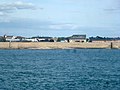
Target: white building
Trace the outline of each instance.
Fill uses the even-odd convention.
[[[37,42],[39,41],[35,38],[27,38],[23,41],[32,42]]]
[[[74,35],[70,37],[69,38],[69,42],[85,42],[86,40],[86,35]]]
[[[24,39],[26,38],[19,36],[10,36],[4,35],[5,40],[8,42],[19,42],[23,40]]]

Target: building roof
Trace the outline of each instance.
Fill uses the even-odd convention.
[[[47,39],[51,39],[53,37],[42,37],[36,36],[38,37],[31,37],[33,38],[44,39],[42,38]]]
[[[16,36],[15,39],[25,39],[25,37],[20,36]]]
[[[12,36],[5,36],[6,39],[12,39],[14,37]]]
[[[69,38],[72,39],[86,39],[86,35],[73,35]]]

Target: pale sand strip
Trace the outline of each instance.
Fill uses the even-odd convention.
[[[12,43],[6,42],[0,42],[0,49],[64,49],[79,48],[94,48],[92,49],[97,48],[110,48],[111,43],[110,42],[96,43],[78,43],[80,42],[73,43],[69,43],[55,42],[10,42]],[[113,48],[120,48],[120,42],[113,42]]]

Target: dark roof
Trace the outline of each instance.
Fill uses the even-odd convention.
[[[69,38],[71,39],[86,39],[86,35],[74,35]]]
[[[41,37],[37,36],[39,37],[33,37],[31,38],[35,38],[44,39],[42,38],[47,39],[51,39],[53,37]]]
[[[26,37],[18,36],[14,39],[22,39]]]
[[[12,36],[7,36],[4,38],[11,39],[14,37]]]

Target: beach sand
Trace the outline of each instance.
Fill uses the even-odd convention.
[[[0,49],[64,49],[79,48],[94,48],[92,49],[97,48],[112,48],[110,47],[111,43],[109,42],[105,42],[101,43],[95,42],[97,43],[93,42],[95,43],[91,42],[93,43],[86,43],[88,42],[83,43],[77,42],[71,43],[63,42],[65,43],[61,42],[0,42]],[[113,48],[120,48],[120,41],[119,43],[117,42],[113,42]]]

